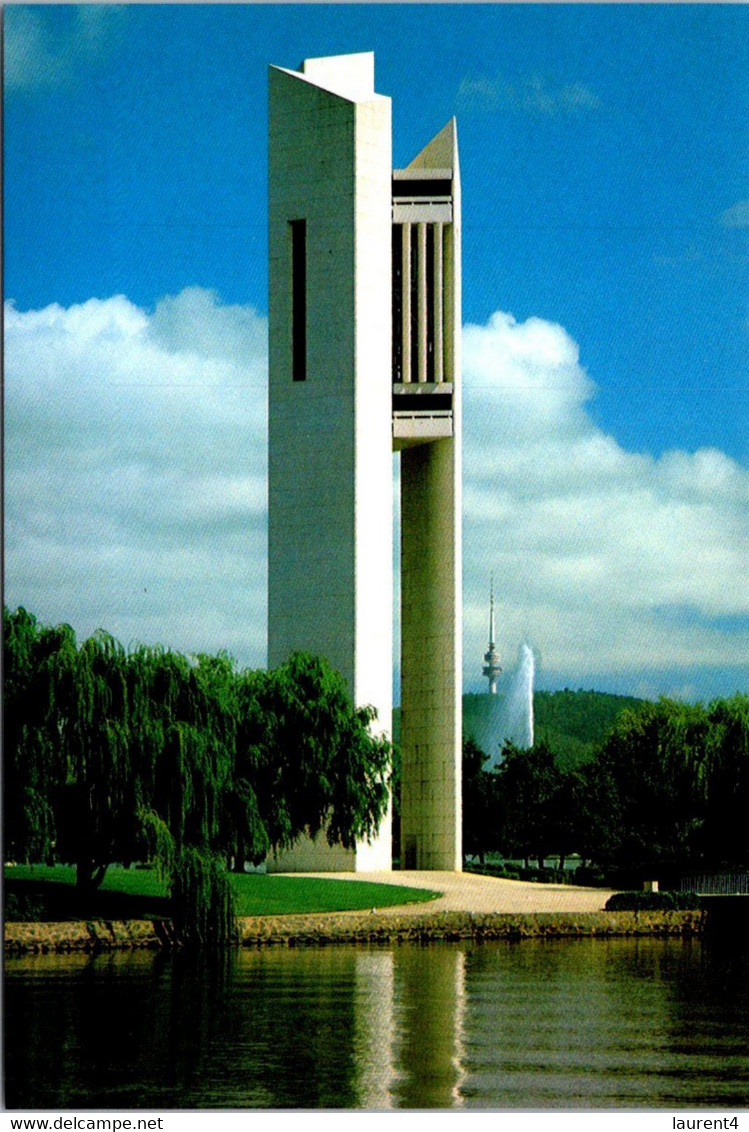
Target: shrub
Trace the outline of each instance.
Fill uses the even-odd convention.
[[[666,891],[660,892],[632,891],[615,893],[606,901],[605,910],[612,911],[657,911],[694,910],[702,908],[700,898],[696,893]]]
[[[580,866],[574,872],[573,876],[574,878],[573,883],[580,886],[589,887],[608,887],[608,882],[605,873],[599,868],[592,866]]]
[[[477,862],[466,861],[464,865],[464,871],[475,874],[484,875],[506,879],[520,879],[520,874],[518,869],[508,865],[492,862],[487,862],[482,865]]]
[[[6,893],[5,902],[5,921],[10,922],[41,922],[47,918],[45,904],[42,898],[28,894]]]

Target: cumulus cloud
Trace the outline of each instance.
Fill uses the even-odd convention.
[[[122,5],[84,4],[70,7],[63,11],[51,12],[41,8],[8,6],[4,14],[4,82],[8,90],[32,91],[52,89],[76,81],[82,70],[103,59],[116,44],[118,32],[124,17]]]
[[[187,652],[227,649],[245,665],[266,662],[266,446],[267,320],[249,307],[226,305],[213,292],[191,287],[145,311],[122,296],[24,312],[6,305],[5,598],[9,605],[23,604],[46,622],[70,621],[82,636],[102,626],[123,641],[158,641]],[[486,645],[489,575],[494,572],[500,650],[510,667],[521,640],[533,644],[546,684],[581,684],[654,694],[670,691],[705,694],[698,673],[749,665],[749,550],[746,537],[749,471],[716,449],[667,452],[658,457],[626,450],[591,419],[595,385],[582,364],[578,346],[563,327],[535,317],[521,322],[500,311],[464,331],[464,646],[466,687],[481,688],[480,660]],[[666,671],[681,682],[664,685]]]
[[[149,313],[122,296],[24,313],[6,304],[6,602],[25,605],[46,621],[68,620],[84,635],[102,626],[127,643],[138,638],[190,651],[227,648],[248,663],[265,661],[266,458],[266,321],[250,308],[226,306],[211,292],[191,289],[163,300]]]
[[[729,228],[745,228],[749,227],[749,200],[745,200],[738,202],[723,212],[719,219],[722,226]]]
[[[506,313],[495,313],[484,326],[466,326],[463,347],[465,414],[464,471],[464,550],[469,562],[465,591],[466,658],[473,658],[473,683],[485,642],[488,577],[492,570],[500,597],[502,632],[511,656],[520,640],[527,637],[540,653],[547,673],[619,674],[748,663],[749,643],[735,631],[749,613],[748,545],[746,536],[749,472],[716,449],[665,452],[660,458],[627,451],[594,423],[588,409],[596,388],[580,363],[578,346],[562,327],[532,317],[522,324]]]
[[[503,76],[472,75],[462,78],[457,95],[457,111],[463,113],[487,113],[505,107],[536,116],[574,115],[600,109],[602,104],[598,96],[582,82],[561,83],[541,73],[535,73],[509,80]]]

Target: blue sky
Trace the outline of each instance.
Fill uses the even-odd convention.
[[[184,650],[228,649],[244,664],[264,663],[265,573],[266,80],[268,63],[294,68],[307,56],[374,50],[377,90],[393,98],[394,166],[405,164],[452,114],[457,115],[462,172],[465,353],[465,686],[479,689],[489,574],[496,577],[499,645],[509,673],[523,639],[535,647],[541,684],[704,697],[746,689],[749,669],[747,379],[749,356],[749,11],[744,5],[267,5],[11,6],[5,9],[6,603],[26,605],[46,621],[69,620],[82,635],[102,625],[123,640],[158,640]]]

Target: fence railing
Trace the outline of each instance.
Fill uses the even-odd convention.
[[[726,895],[749,894],[749,873],[722,873],[720,874],[703,874],[683,877],[679,884],[679,891],[694,892],[703,895]]]

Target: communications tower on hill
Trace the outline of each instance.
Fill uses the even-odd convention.
[[[484,655],[484,665],[481,674],[489,679],[489,694],[497,695],[497,680],[503,671],[499,661],[499,655],[495,646],[495,623],[493,581],[492,577],[490,592],[489,648]]]

